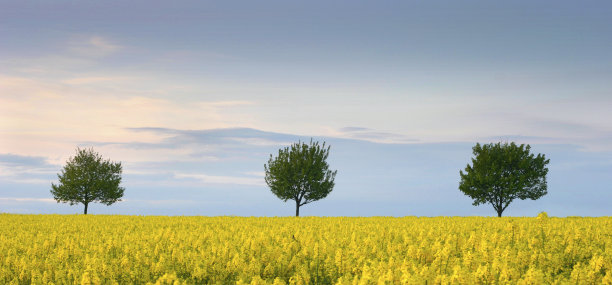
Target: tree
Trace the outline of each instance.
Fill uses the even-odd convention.
[[[116,163],[105,160],[96,152],[92,149],[83,149],[77,148],[76,156],[70,158],[62,170],[61,174],[58,174],[59,184],[55,185],[53,182],[51,192],[57,202],[69,203],[71,205],[79,203],[84,204],[84,214],[87,214],[88,204],[94,202],[98,202],[103,204],[110,205],[120,200],[124,193],[124,188],[120,187],[122,167],[120,162]]]
[[[264,165],[265,171],[265,181],[275,195],[283,201],[294,200],[296,204],[296,216],[299,216],[299,211],[300,207],[309,203],[325,198],[333,189],[335,176],[337,172],[329,170],[329,166],[326,160],[328,158],[330,147],[325,148],[325,141],[321,147],[318,142],[313,143],[312,138],[309,144],[299,142],[279,150],[277,158],[271,155],[267,165]]]
[[[474,200],[473,205],[475,206],[486,203],[490,203],[501,218],[503,212],[513,200],[518,199],[524,200],[529,199],[535,200],[547,194],[547,188],[546,175],[549,169],[545,166],[550,162],[541,153],[536,156],[530,153],[531,146],[522,144],[518,146],[514,142],[510,143],[501,143],[480,145],[478,142],[473,148],[472,167],[468,164],[464,172],[460,171],[461,180],[459,187],[460,191]]]

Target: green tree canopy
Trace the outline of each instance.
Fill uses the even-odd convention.
[[[325,198],[332,190],[334,186],[334,181],[337,171],[329,170],[329,166],[326,160],[329,155],[330,147],[325,148],[325,142],[321,145],[317,142],[311,140],[309,144],[299,142],[279,150],[277,158],[271,154],[267,165],[264,165],[265,171],[265,181],[275,195],[283,201],[294,200],[296,204],[296,216],[299,216],[299,211],[300,207],[309,203]]]
[[[467,165],[464,172],[460,171],[461,180],[459,187],[460,191],[474,200],[473,205],[478,205],[486,203],[490,203],[501,218],[503,212],[513,200],[518,199],[524,200],[529,199],[535,200],[547,194],[547,188],[546,175],[549,169],[545,166],[550,162],[541,154],[535,155],[530,153],[530,146],[522,144],[518,146],[514,142],[510,144],[506,143],[486,144],[481,146],[478,142],[473,148],[472,165]]]
[[[122,168],[121,163],[115,163],[108,160],[104,160],[99,154],[92,149],[83,149],[77,148],[76,156],[70,158],[58,176],[59,182],[58,186],[53,183],[51,192],[57,202],[69,203],[71,205],[79,203],[84,204],[84,214],[87,214],[88,204],[94,202],[98,202],[103,204],[110,205],[120,200],[124,193],[124,188],[120,187]]]

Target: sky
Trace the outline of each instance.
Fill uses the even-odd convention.
[[[472,206],[472,200],[458,191],[459,173],[470,161],[474,144],[511,141],[532,145],[532,151],[549,157],[548,194],[539,200],[514,201],[503,214],[514,216],[534,216],[543,210],[553,216],[612,216],[612,17],[612,3],[605,1],[186,1],[0,1],[0,213],[82,213],[82,205],[57,204],[50,193],[51,184],[77,147],[91,147],[110,160],[123,162],[124,200],[111,206],[90,204],[89,214],[293,216],[295,204],[276,199],[264,182],[264,163],[279,149],[297,141],[319,140],[331,145],[330,167],[338,171],[335,188],[327,198],[302,207],[301,215],[324,216],[496,216],[491,205]]]

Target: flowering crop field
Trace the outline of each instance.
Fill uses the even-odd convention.
[[[612,218],[532,218],[446,217],[426,218],[410,217],[400,218],[378,217],[369,218],[321,217],[280,218],[200,217],[62,215],[24,215],[2,214],[0,218],[0,284],[244,284],[517,284],[612,284]]]

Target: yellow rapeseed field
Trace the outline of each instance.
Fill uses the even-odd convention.
[[[0,284],[306,284],[571,284],[612,284],[612,218],[549,218],[544,215],[537,218],[449,217],[423,218],[415,217],[395,218],[385,217],[363,218],[328,217],[272,218],[217,217],[116,216],[76,215],[24,215],[2,214],[0,218]]]

